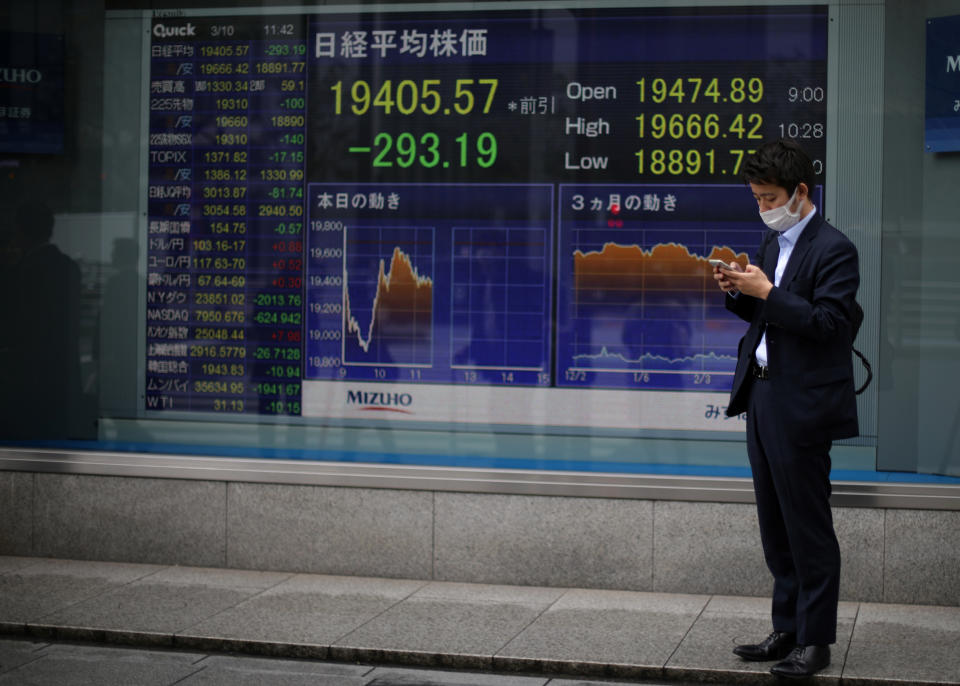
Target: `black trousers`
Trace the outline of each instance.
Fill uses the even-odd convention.
[[[774,402],[790,403],[790,397],[776,397],[770,381],[754,379],[750,393],[747,420],[747,448],[752,471],[762,543],[766,563],[774,578],[772,617],[774,630],[796,632],[799,645],[826,645],[835,643],[840,575],[840,554],[830,507],[830,442],[799,446],[787,441],[775,421]]]

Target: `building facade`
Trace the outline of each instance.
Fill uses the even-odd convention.
[[[525,2],[344,4],[63,2],[4,8],[0,143],[4,316],[0,413],[0,554],[42,556],[501,583],[764,595],[770,585],[760,552],[741,417],[726,417],[725,406],[741,324],[725,312],[706,260],[752,260],[764,228],[737,172],[744,157],[764,138],[795,137],[812,154],[818,179],[814,204],[859,247],[864,320],[855,345],[868,359],[872,379],[857,399],[861,435],[833,446],[834,514],[844,558],[844,599],[960,604],[960,360],[960,289],[955,191],[960,181],[960,2],[887,0],[800,5],[772,2]],[[858,384],[867,382],[868,369],[855,359]]]

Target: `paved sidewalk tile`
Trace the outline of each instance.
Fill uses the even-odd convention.
[[[15,571],[22,568],[29,566],[38,562],[37,558],[9,556],[0,556],[0,575]]]
[[[335,659],[376,660],[388,659],[397,663],[439,666],[447,665],[467,669],[484,669],[490,667],[492,656],[528,625],[564,592],[560,589],[464,584],[445,582],[432,582],[405,600],[336,642],[331,648],[331,657]]]
[[[427,582],[417,581],[310,575],[297,575],[244,602],[184,629],[176,638],[180,645],[215,647],[219,640],[227,647],[243,648],[243,643],[261,643],[261,652],[268,652],[267,642],[279,644],[273,654],[298,654],[304,656],[325,657],[329,645],[404,599]],[[297,651],[295,646],[313,646],[318,649],[311,651]]]
[[[369,675],[371,679],[367,686],[545,686],[550,680],[546,677],[533,677],[446,671],[390,668],[378,668]]]
[[[610,676],[627,675],[634,677],[658,675],[667,661],[707,603],[709,596],[675,595],[635,592],[571,590],[497,654],[494,666],[507,668]]]
[[[0,556],[0,630],[12,636],[0,638],[0,686],[58,685],[223,686],[577,686],[624,686],[625,681],[773,684],[769,663],[745,663],[731,653],[735,644],[760,640],[769,632],[769,598],[755,598],[473,584]],[[839,608],[838,638],[830,667],[810,681],[821,686],[960,685],[960,607],[842,602]],[[37,637],[96,641],[92,646],[37,641]],[[286,657],[274,660],[226,655],[230,651]],[[405,668],[401,665],[456,668],[457,672]],[[105,646],[106,642],[139,644],[139,649]],[[182,650],[144,650],[147,645],[178,647]]]
[[[0,622],[41,622],[48,615],[104,593],[121,588],[138,579],[161,570],[161,566],[153,565],[36,559],[34,563],[0,575]]]
[[[897,680],[907,683],[960,683],[960,607],[897,605],[862,603],[860,609],[843,673],[844,679],[882,679]]]
[[[0,639],[0,675],[42,657],[41,650],[48,644],[44,642],[38,642],[22,640],[10,640]]]
[[[73,686],[167,686],[178,682],[198,670],[194,663],[203,655],[118,648],[103,648],[55,644],[41,650],[39,659],[0,674],[0,686],[50,686],[59,684]]]
[[[210,656],[195,664],[199,670],[175,686],[366,686],[370,680],[368,675],[372,670],[370,666],[346,665],[305,660],[284,660],[229,656]]]
[[[237,604],[288,578],[290,574],[283,573],[176,567],[168,567],[139,580],[101,594],[45,617],[42,624],[91,630],[108,630],[122,632],[138,632],[157,635],[158,639],[176,632]],[[75,633],[72,638],[83,637]]]

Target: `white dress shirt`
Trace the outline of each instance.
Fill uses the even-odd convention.
[[[806,226],[814,216],[816,212],[816,206],[812,211],[803,218],[794,226],[778,235],[779,254],[774,276],[774,286],[778,287],[797,240]],[[766,332],[765,330],[755,352],[756,363],[761,366],[768,367]]]

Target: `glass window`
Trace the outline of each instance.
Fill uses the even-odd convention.
[[[4,8],[4,78],[19,87],[0,90],[0,187],[8,218],[2,241],[9,318],[1,336],[3,445],[192,455],[649,474],[748,476],[742,417],[725,414],[743,323],[726,311],[707,260],[752,261],[765,229],[738,171],[762,140],[786,136],[801,141],[815,162],[815,206],[859,246],[865,322],[856,344],[872,363],[875,380],[859,398],[861,436],[834,446],[834,478],[870,481],[960,476],[959,405],[950,390],[958,335],[948,188],[956,186],[956,154],[924,152],[921,131],[924,84],[917,71],[925,51],[925,25],[904,3],[718,6],[698,4],[513,3],[510,9],[462,3],[282,7],[261,3],[235,7],[141,10],[79,2],[47,14]],[[952,3],[927,3],[930,17]]]

